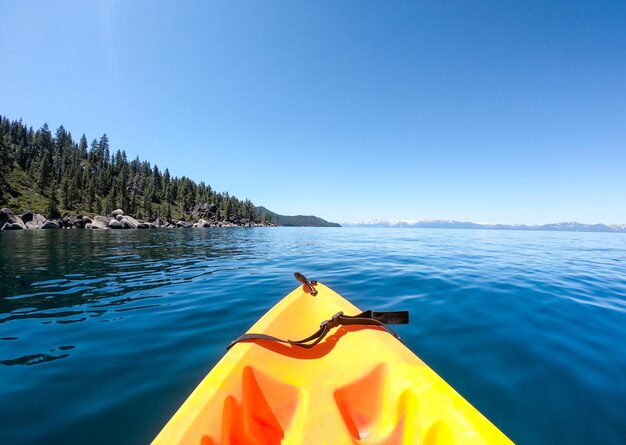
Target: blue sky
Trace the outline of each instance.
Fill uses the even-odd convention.
[[[38,128],[46,121],[54,130],[62,123],[77,139],[84,132],[90,140],[107,132],[113,149],[123,149],[179,176],[185,175],[283,214],[313,214],[338,222],[374,219],[452,219],[499,223],[540,223],[564,221],[626,223],[626,2],[467,1],[369,2],[358,1],[284,2],[225,2],[81,1],[0,1],[0,86],[0,113]]]

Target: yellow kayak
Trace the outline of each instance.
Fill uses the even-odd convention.
[[[280,301],[251,327],[249,338],[244,337],[232,347],[192,393],[154,440],[153,444],[242,445],[294,444],[334,445],[351,444],[457,444],[512,443],[507,437],[383,326],[336,323],[341,313],[348,315],[362,314],[358,308],[323,284],[304,282]],[[320,335],[301,346],[271,339],[297,339],[309,337],[313,332]]]

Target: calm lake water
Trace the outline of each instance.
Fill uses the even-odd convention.
[[[364,309],[411,310],[411,325],[396,328],[406,344],[514,441],[527,444],[626,443],[626,236],[622,234],[406,229],[368,229],[259,228],[132,231],[41,231],[0,233],[0,444],[144,444],[150,441],[225,351],[225,344],[242,333],[272,305],[298,285],[291,273],[298,271],[331,287]]]

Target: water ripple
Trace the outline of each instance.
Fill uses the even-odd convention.
[[[290,276],[296,269],[329,285],[361,307],[384,310],[410,309],[412,323],[397,330],[410,347],[518,443],[620,443],[626,432],[623,410],[626,388],[626,237],[618,234],[588,234],[457,230],[329,229],[276,228],[122,232],[62,231],[0,233],[0,427],[10,443],[148,443],[176,408],[224,352],[224,346],[242,332],[297,283]],[[31,418],[39,419],[33,429]]]

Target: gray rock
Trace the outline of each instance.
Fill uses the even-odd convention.
[[[41,214],[30,211],[26,211],[19,217],[22,221],[24,224],[26,228],[28,228],[28,224],[26,223],[31,222],[37,224],[38,222],[41,226],[46,220],[46,218]]]
[[[207,202],[199,205],[195,207],[192,211],[192,216],[195,218],[202,218],[214,216],[217,213],[218,207],[216,204]]]
[[[13,223],[14,225],[17,224],[21,227],[21,229],[25,230],[26,228],[25,224],[24,223],[21,219],[22,218],[16,217],[17,222]]]
[[[119,222],[121,222],[123,218],[123,215],[119,214],[115,216],[116,220]]]
[[[140,223],[136,219],[130,216],[126,215],[125,214],[120,221],[121,224],[124,229],[135,229],[139,227],[137,227]]]
[[[145,222],[141,222],[137,224],[136,228],[139,229],[148,229],[150,228],[150,224]]]
[[[22,230],[24,229],[20,224],[7,222],[4,224],[0,230]]]
[[[193,226],[200,228],[207,228],[211,226],[209,222],[203,219],[201,219]]]
[[[15,216],[12,211],[8,208],[2,208],[0,211],[0,226],[4,226],[5,223],[10,223],[14,225],[18,224],[19,228],[14,228],[13,230],[27,229],[23,221],[20,217]],[[10,229],[4,229],[7,230],[12,230]]]
[[[98,215],[94,217],[90,227],[92,229],[108,229],[109,221],[110,223],[111,218],[104,216],[100,216]]]
[[[108,226],[111,229],[123,229],[122,223],[116,219],[111,219]]]
[[[42,228],[43,224],[42,222],[36,221],[29,221],[25,223],[26,228],[30,230]]]
[[[13,223],[17,222],[17,218],[9,208],[2,208],[0,211],[0,226],[4,226],[5,223],[9,223],[13,224]]]
[[[58,229],[61,227],[59,223],[56,221],[48,220],[44,222],[41,228],[44,229]]]
[[[86,217],[86,216],[82,218],[82,219],[85,224],[86,226],[86,224],[90,224],[92,223],[92,219],[90,217]]]
[[[86,223],[85,225],[85,229],[90,229],[91,227],[91,223]]]
[[[20,216],[20,217],[24,223],[25,224],[33,220],[34,218],[35,213],[32,211],[24,211]]]
[[[111,212],[111,216],[116,217],[119,215],[124,215],[124,214],[123,210],[119,209],[117,209]]]

